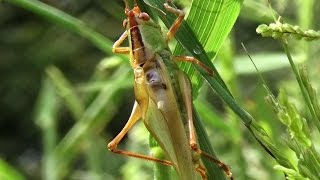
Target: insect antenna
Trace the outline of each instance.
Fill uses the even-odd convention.
[[[123,0],[125,4],[125,13],[126,15],[128,11],[129,13],[129,5],[128,0]]]

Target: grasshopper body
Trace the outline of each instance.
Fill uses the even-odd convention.
[[[204,67],[198,60],[188,57],[174,57],[168,48],[167,41],[170,40],[177,30],[183,19],[184,15],[180,10],[175,9],[167,4],[165,4],[166,9],[179,15],[176,21],[169,31],[165,38],[158,24],[154,23],[146,13],[140,11],[139,7],[135,4],[134,8],[129,10],[127,4],[125,11],[127,18],[124,22],[126,30],[120,38],[114,45],[114,52],[126,54],[130,54],[130,62],[134,72],[135,81],[134,85],[136,102],[133,108],[132,113],[126,125],[120,133],[108,145],[109,150],[116,153],[154,161],[167,165],[172,165],[175,169],[180,179],[187,180],[195,180],[199,175],[195,172],[198,171],[203,179],[206,179],[206,170],[202,164],[200,158],[203,152],[197,147],[196,136],[193,124],[192,111],[191,85],[187,76],[176,65],[175,60],[180,61],[190,61]],[[165,153],[168,161],[117,149],[117,145],[132,126],[139,118],[142,118],[146,127],[150,133],[156,140]],[[121,44],[128,37],[130,47],[120,47]],[[223,167],[226,172],[230,175],[228,168]],[[225,166],[222,162],[219,166]]]
[[[184,106],[184,103],[179,90],[179,81],[181,80],[176,77],[187,78],[184,74],[176,69],[175,64],[170,68],[171,70],[169,74],[166,63],[171,64],[170,54],[168,52],[168,56],[156,54],[155,62],[153,62],[153,68],[146,71],[144,76],[148,78],[141,85],[136,82],[135,87],[145,86],[149,97],[147,100],[148,104],[144,120],[145,125],[151,134],[157,141],[177,171],[181,179],[195,179],[194,161],[195,162],[199,160],[193,158],[188,139],[188,131],[185,127],[187,124],[186,117],[184,117],[182,111],[185,112]],[[171,79],[170,74],[177,79],[173,82]],[[139,95],[135,94],[138,100]],[[178,106],[181,102],[183,106]]]

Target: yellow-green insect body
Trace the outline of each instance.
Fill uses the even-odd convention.
[[[144,120],[144,123],[152,136],[156,139],[158,143],[165,152],[168,158],[172,163],[181,179],[195,179],[195,161],[192,156],[192,152],[190,148],[187,131],[184,124],[185,118],[179,107],[177,94],[168,72],[164,63],[160,56],[157,56],[158,61],[156,66],[160,66],[146,72],[146,76],[153,76],[152,78],[144,82],[147,87],[147,91],[149,96],[148,102],[149,100],[148,106]],[[185,76],[181,72],[175,73],[171,72],[170,74],[175,74],[178,76]]]
[[[136,26],[130,27],[130,19],[127,27],[130,46],[133,50],[132,57],[139,59],[133,62],[139,62],[139,65],[134,67],[135,77],[135,95],[138,105],[143,110],[142,117],[146,127],[164,151],[167,157],[172,163],[181,179],[195,179],[196,172],[194,166],[194,162],[190,148],[187,133],[188,131],[185,127],[184,122],[186,122],[185,118],[180,110],[183,106],[179,106],[178,102],[182,100],[180,91],[179,84],[179,77],[183,76],[187,78],[178,68],[171,58],[171,52],[169,51],[163,35],[159,26],[150,21],[144,22],[138,22]],[[137,30],[141,34],[136,34]],[[166,68],[170,66],[170,71]],[[140,38],[141,42],[137,42]]]
[[[140,11],[139,7],[135,3],[134,9],[128,10],[128,4],[125,10],[127,18],[123,23],[127,30],[114,45],[114,52],[126,54],[130,54],[130,62],[134,72],[134,83],[135,97],[136,101],[129,119],[127,123],[120,133],[108,144],[109,150],[116,153],[139,158],[158,162],[167,165],[172,165],[175,169],[180,179],[185,180],[195,180],[201,176],[203,180],[207,178],[206,171],[200,160],[200,154],[204,153],[199,149],[193,124],[192,111],[191,85],[187,75],[178,68],[172,55],[168,47],[167,42],[173,37],[182,21],[184,16],[180,11],[165,4],[166,9],[180,15],[170,29],[166,36],[164,36],[159,26],[151,20],[148,14]],[[117,145],[128,131],[139,119],[143,119],[145,125],[149,132],[155,139],[165,153],[166,160],[159,159],[149,156],[130,152],[117,149]],[[197,60],[191,57],[175,57],[179,61],[187,61],[195,63],[205,68],[207,67]],[[127,37],[129,41],[129,47],[120,47],[121,44]],[[220,164],[225,165],[217,160]]]

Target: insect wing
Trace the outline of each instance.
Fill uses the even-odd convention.
[[[149,103],[148,108],[144,122],[148,130],[157,141],[168,157],[173,163],[181,179],[186,179],[191,180],[196,179],[196,173],[193,162],[191,150],[189,146],[189,143],[180,110],[178,106],[174,91],[173,91],[169,74],[161,56],[156,56],[157,67],[150,70],[145,74],[149,77],[147,82],[147,86],[149,97]]]

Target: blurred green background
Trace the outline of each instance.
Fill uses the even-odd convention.
[[[87,179],[152,179],[152,163],[116,155],[107,151],[106,145],[123,127],[130,114],[134,99],[132,84],[133,79],[130,65],[120,56],[103,52],[84,38],[58,25],[48,22],[46,18],[34,14],[7,1],[1,1],[0,8],[0,160],[0,169],[3,179]],[[263,38],[255,32],[258,24],[274,22],[266,2],[261,0],[245,0],[239,17],[230,35],[222,47],[215,62],[216,67],[236,98],[258,121],[275,141],[283,147],[282,151],[295,161],[294,155],[284,144],[282,136],[286,133],[285,128],[277,119],[271,108],[264,100],[266,93],[252,64],[239,43],[243,42],[272,91],[277,95],[280,88],[285,88],[289,98],[297,107],[301,115],[308,119],[310,115],[306,108],[289,64],[280,43],[270,38]],[[272,167],[277,164],[259,145],[237,117],[227,108],[205,83],[195,103],[206,127],[212,144],[220,159],[231,167],[235,179],[284,179],[284,175]],[[124,3],[120,0],[105,1],[101,0],[45,0],[44,3],[59,9],[81,20],[113,42],[124,32],[122,25]],[[299,25],[303,29],[319,29],[320,22],[316,15],[320,10],[320,2],[311,0],[279,0],[270,2],[274,9],[289,23]],[[294,58],[298,64],[305,64],[310,78],[315,88],[319,89],[320,58],[319,41],[308,42],[292,40],[289,44]],[[120,146],[135,152],[148,153],[148,133],[140,123],[129,133]],[[190,2],[181,0],[176,3],[180,8],[188,10]],[[314,145],[318,151],[319,139],[314,138]],[[318,132],[313,132],[314,137],[319,136]],[[312,133],[315,128],[310,124]]]

